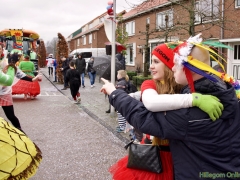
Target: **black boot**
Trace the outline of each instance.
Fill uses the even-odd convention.
[[[106,113],[110,113],[110,109],[106,111]]]

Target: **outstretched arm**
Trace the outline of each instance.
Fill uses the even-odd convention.
[[[13,67],[9,66],[7,70],[6,75],[5,73],[1,71],[0,74],[0,84],[4,86],[11,86],[13,82],[15,74],[15,69]]]

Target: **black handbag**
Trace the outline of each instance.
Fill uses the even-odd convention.
[[[127,149],[129,146],[129,153],[127,167],[130,168],[148,171],[156,173],[161,173],[162,171],[162,165],[160,157],[160,147],[156,145],[146,144],[136,144],[132,141],[124,147]]]

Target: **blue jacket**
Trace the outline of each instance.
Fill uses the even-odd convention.
[[[211,121],[207,114],[196,107],[182,109],[164,112],[158,112],[156,113],[150,112],[144,107],[143,103],[136,100],[127,95],[124,91],[116,90],[109,96],[109,101],[128,121],[132,125],[144,133],[153,135],[158,137],[170,139],[170,147],[174,163],[174,172],[176,180],[182,180],[213,179],[213,175],[221,179],[240,179],[240,106],[236,96],[234,88],[230,85],[225,83],[220,80],[218,83],[214,83],[207,79],[203,78],[195,82],[195,87],[196,91],[205,94],[212,94],[220,99],[224,106],[224,110],[222,116],[217,120],[215,122]],[[185,87],[182,93],[190,93],[189,87]]]

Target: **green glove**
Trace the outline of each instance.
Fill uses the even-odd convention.
[[[210,95],[203,95],[199,93],[192,93],[193,101],[192,100],[192,105],[198,107],[209,115],[212,120],[214,121],[220,117],[224,108],[220,101],[217,97]]]

